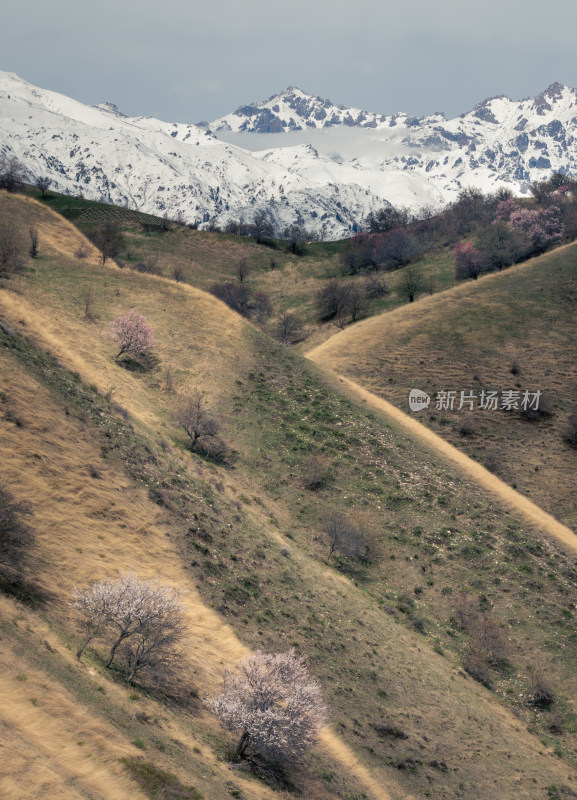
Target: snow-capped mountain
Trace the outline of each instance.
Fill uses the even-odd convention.
[[[327,153],[339,151],[341,163],[345,160],[382,174],[398,170],[425,177],[448,198],[464,186],[472,185],[489,190],[506,183],[517,195],[526,193],[531,182],[542,179],[555,170],[577,175],[577,91],[556,83],[534,98],[517,102],[501,96],[486,100],[467,113],[448,121],[441,113],[421,118],[400,114],[385,116],[339,106],[291,88],[265,102],[242,107],[210,124],[210,128],[223,138],[250,146],[249,134],[283,132],[286,136],[266,137],[269,143],[274,138],[286,139],[289,134],[293,143],[304,141]],[[344,126],[355,129],[353,148],[342,144]]]
[[[447,121],[441,113],[420,119],[402,114],[387,116],[342,107],[292,88],[262,103],[244,107],[208,125],[168,123],[149,117],[126,117],[110,102],[90,107],[61,95],[35,87],[11,73],[0,73],[0,154],[16,155],[32,178],[48,174],[55,189],[152,213],[204,223],[212,219],[222,225],[242,217],[249,222],[257,210],[264,209],[279,229],[296,223],[329,239],[350,235],[370,212],[386,201],[415,208],[447,202],[463,187],[473,185],[489,191],[506,184],[517,193],[526,193],[530,182],[547,177],[553,169],[577,175],[575,138],[577,131],[577,91],[555,84],[534,99],[517,102],[503,97],[490,99],[458,118]]]
[[[388,124],[393,118],[400,124],[410,125],[418,122],[417,118],[412,118],[405,114],[399,114],[392,117],[335,104],[328,100],[310,95],[296,87],[288,87],[285,91],[265,101],[242,106],[235,111],[211,123],[211,129],[216,131],[224,129],[239,132],[273,133],[304,130],[308,128],[325,128],[342,125],[369,128],[374,128]],[[441,113],[429,119],[445,119]]]

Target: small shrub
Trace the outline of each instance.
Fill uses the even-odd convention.
[[[84,319],[90,322],[96,322],[97,318],[94,312],[94,296],[92,290],[89,289],[84,296]]]
[[[563,430],[562,436],[563,440],[571,447],[577,449],[577,410],[575,410],[568,417]]]
[[[25,262],[24,255],[25,251],[23,243],[19,234],[12,225],[2,225],[0,228],[0,277],[10,277],[22,270]]]
[[[39,256],[39,234],[38,229],[34,227],[30,227],[29,230],[30,245],[29,250],[29,254],[30,258],[35,259]]]
[[[483,685],[491,690],[492,686],[490,672],[487,662],[483,655],[473,649],[468,651],[463,659],[463,666],[466,672],[475,680]]]
[[[203,796],[194,786],[185,785],[173,774],[165,770],[160,769],[150,762],[146,762],[143,758],[125,757],[120,760],[135,781],[152,800],[202,800]]]
[[[144,260],[137,263],[134,268],[137,272],[160,276],[163,274],[163,269],[158,260],[158,257],[154,256],[150,256]]]
[[[483,466],[489,471],[495,474],[499,473],[500,463],[495,453],[490,452],[486,454],[483,460]]]
[[[403,740],[406,740],[410,737],[403,730],[399,728],[395,725],[389,724],[376,724],[372,726],[374,729],[380,736],[385,737]]]
[[[327,462],[321,457],[317,455],[313,455],[308,461],[305,466],[302,480],[304,488],[313,491],[317,491],[327,484],[329,477],[329,468]]]
[[[173,279],[178,282],[183,282],[185,279],[185,275],[183,267],[176,264],[173,268],[172,273]]]
[[[460,436],[464,437],[468,437],[473,436],[476,432],[476,428],[474,420],[471,416],[465,416],[461,421],[459,428],[459,432]]]
[[[85,259],[89,256],[90,252],[90,246],[85,242],[81,242],[83,243],[79,244],[74,253],[75,257],[79,260]]]
[[[526,695],[526,701],[527,705],[541,710],[550,708],[556,701],[556,694],[552,688],[541,673],[532,671],[531,676],[532,681],[531,686]]]
[[[520,413],[522,418],[531,421],[541,420],[554,416],[555,412],[555,405],[553,397],[550,392],[544,392],[539,399],[538,408],[533,408],[528,405],[527,408],[522,409]]]
[[[29,506],[25,503],[17,501],[6,485],[0,484],[0,587],[7,591],[11,585],[19,584],[28,560],[28,553],[34,542],[34,536],[28,525],[24,522],[24,517],[31,513]]]

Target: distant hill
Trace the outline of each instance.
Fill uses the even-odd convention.
[[[422,389],[432,397],[429,408],[418,413],[418,419],[483,463],[552,514],[577,530],[577,501],[574,489],[577,452],[564,442],[563,433],[570,415],[576,411],[575,392],[577,385],[577,344],[574,333],[577,322],[577,245],[564,246],[501,273],[495,273],[423,299],[414,304],[363,321],[330,338],[311,353],[313,360],[351,378],[409,413],[408,397],[410,389]],[[478,405],[482,391],[517,392],[517,410],[479,410]],[[521,405],[524,392],[542,391],[540,402],[543,413],[524,415]],[[437,410],[437,392],[456,391],[454,409]],[[462,390],[478,399],[458,410]]]

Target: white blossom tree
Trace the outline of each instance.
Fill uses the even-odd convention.
[[[241,732],[236,754],[243,756],[249,746],[268,759],[274,761],[299,759],[313,745],[326,714],[319,685],[309,676],[304,658],[292,649],[285,653],[267,654],[260,651],[237,662],[234,669],[226,669],[223,691],[208,702],[208,706],[229,730]]]
[[[113,339],[117,342],[120,347],[120,351],[116,357],[117,361],[124,354],[139,356],[145,355],[153,349],[154,345],[154,334],[152,329],[148,324],[146,318],[133,309],[126,313],[116,318],[111,324],[110,328]]]
[[[70,604],[80,613],[80,625],[86,635],[77,653],[79,659],[90,642],[99,637],[106,638],[110,648],[105,667],[111,666],[121,645],[127,662],[128,670],[126,680],[131,683],[139,671],[144,668],[168,666],[174,657],[175,647],[185,634],[184,609],[179,599],[182,594],[181,590],[161,585],[158,580],[141,580],[133,573],[121,573],[119,578],[115,580],[108,578],[86,589],[74,589],[74,601]]]

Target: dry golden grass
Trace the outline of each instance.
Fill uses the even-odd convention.
[[[362,402],[384,414],[388,422],[394,421],[399,427],[424,444],[435,458],[440,456],[456,465],[459,469],[480,486],[484,487],[510,508],[524,517],[530,525],[534,526],[554,538],[567,549],[577,553],[577,538],[574,532],[527,498],[514,490],[505,482],[425,426],[417,419],[401,411],[395,406],[346,378],[339,376],[339,380],[343,383],[353,396],[357,396]],[[314,360],[317,352],[312,350],[310,357]]]
[[[2,372],[11,375],[9,397],[11,406],[23,414],[24,428],[2,421],[3,434],[1,449],[4,472],[18,498],[33,502],[40,557],[52,565],[41,577],[43,585],[60,596],[70,596],[72,588],[132,566],[141,578],[157,576],[188,589],[184,601],[189,612],[191,648],[187,654],[201,691],[210,695],[220,684],[224,667],[248,652],[221,619],[201,602],[182,569],[178,555],[169,544],[158,507],[146,498],[145,492],[132,486],[125,476],[104,464],[96,447],[71,420],[62,420],[47,392],[14,361],[2,355]],[[102,391],[114,384],[117,388],[115,397],[138,419],[150,427],[163,425],[147,404],[140,404],[137,379],[110,361],[110,344],[103,335],[99,352],[94,346],[94,329],[89,323],[59,313],[57,321],[44,311],[40,297],[33,303],[9,290],[0,291],[0,312],[4,320],[23,331],[81,377]],[[194,289],[160,279],[131,273],[145,300],[150,304],[150,286],[156,284],[168,302],[195,300],[194,311],[204,319],[214,319],[214,327],[204,325],[205,342],[198,342],[198,325],[195,339],[202,357],[203,386],[215,386],[226,379],[213,348],[216,340],[229,354],[245,323],[217,300]],[[323,746],[338,761],[348,753],[344,766],[348,768],[355,758],[335,734],[327,735]],[[65,259],[78,242],[64,234],[50,238]],[[355,761],[360,783],[368,780],[369,772]],[[97,465],[101,478],[92,480],[88,476],[89,465]],[[161,353],[175,356],[183,347],[161,347]],[[81,264],[82,269],[99,270],[99,264]],[[39,223],[43,242],[48,239]],[[367,788],[378,785],[370,779]],[[113,273],[116,267],[105,267]]]
[[[108,800],[121,800],[128,796],[141,800],[145,797],[124,774],[118,759],[123,756],[138,755],[139,751],[125,741],[121,735],[85,709],[68,693],[41,671],[32,669],[14,654],[5,651],[0,654],[0,689],[3,699],[0,713],[4,730],[9,736],[8,752],[12,757],[2,761],[4,766],[0,768],[0,784],[3,799],[64,797],[74,799],[88,796]]]
[[[145,491],[132,485],[125,475],[107,464],[87,431],[76,421],[62,417],[45,389],[25,373],[20,365],[2,354],[0,360],[1,371],[11,375],[9,396],[12,407],[20,411],[25,426],[19,427],[4,420],[0,421],[3,475],[19,499],[29,502],[34,507],[34,524],[38,537],[39,557],[51,566],[43,577],[47,589],[65,598],[70,596],[74,586],[80,586],[132,567],[143,579],[159,576],[162,580],[188,588],[183,601],[189,613],[190,631],[195,643],[190,655],[203,689],[212,690],[220,681],[222,665],[242,656],[246,652],[227,625],[212,611],[203,604],[181,565],[179,556],[167,535],[170,529],[163,521],[162,511],[147,496]],[[91,478],[89,472],[90,465],[96,467],[101,477]]]
[[[156,575],[187,588],[191,636],[189,654],[195,685],[206,694],[219,684],[222,667],[247,651],[231,628],[203,603],[182,561],[166,514],[118,468],[103,460],[87,425],[65,415],[46,390],[9,356],[2,356],[1,372],[10,375],[9,399],[23,419],[23,428],[1,420],[0,455],[17,497],[34,501],[41,581],[61,597],[69,596],[72,587],[133,566],[142,577]],[[215,395],[235,382],[235,365],[249,371],[253,356],[245,344],[253,329],[210,297],[165,280],[73,261],[66,247],[57,261],[37,264],[37,272],[13,281],[0,297],[3,318],[76,370],[86,383],[93,383],[103,391],[115,385],[115,398],[156,436],[166,430],[166,397],[155,375],[135,375],[113,364],[114,348],[105,336],[108,319],[132,302],[150,318],[157,332],[160,362],[176,364],[181,381],[202,380],[200,387]],[[466,790],[484,797],[498,798],[489,758],[496,758],[501,786],[512,786],[518,773],[524,782],[516,797],[533,800],[533,781],[568,782],[570,771],[565,764],[544,756],[539,741],[522,730],[519,721],[499,707],[499,702],[471,680],[452,673],[453,662],[432,653],[421,641],[385,616],[361,588],[289,543],[307,586],[321,587],[326,596],[339,593],[347,599],[336,620],[352,661],[364,643],[356,639],[362,619],[364,636],[378,638],[378,663],[391,688],[387,705],[411,731],[411,752],[432,752],[437,747],[470,780]],[[323,732],[323,746],[332,759],[354,775],[367,794],[376,798],[405,798],[383,753],[357,755],[331,730]],[[50,643],[74,666],[71,646],[60,638],[71,622],[64,607],[52,612],[59,631]],[[285,543],[258,503],[245,510],[245,519],[276,541]],[[81,320],[81,297],[87,286],[96,289],[100,327]],[[238,495],[248,488],[261,494],[254,477],[228,472],[226,489]],[[170,715],[166,728],[190,749],[194,746],[189,723]],[[218,781],[229,769],[218,762],[205,742],[201,753]],[[249,798],[280,796],[253,783],[244,791]],[[107,691],[120,708],[125,700],[120,686],[107,683]],[[279,500],[266,503],[285,518],[290,529],[288,511]],[[293,633],[289,624],[275,645],[290,644]],[[93,463],[102,475],[92,479],[86,472]],[[174,465],[184,466],[184,454],[174,454]],[[206,478],[210,471],[196,463],[194,468]],[[324,797],[319,788],[304,796]],[[435,730],[435,742],[423,736]]]
[[[575,402],[574,393],[577,382],[577,341],[573,333],[577,322],[577,277],[574,264],[576,245],[569,245],[501,273],[488,275],[391,312],[360,322],[309,351],[310,358],[408,411],[408,391],[417,387],[431,394],[438,390],[475,391],[478,395],[481,389],[539,389],[552,395],[556,413],[550,418],[531,423],[516,414],[501,412],[437,412],[433,405],[417,417],[478,461],[493,460],[498,475],[551,514],[573,528],[577,526],[577,497],[574,492],[575,454],[561,439],[565,420]],[[473,421],[473,435],[463,436],[459,431],[465,414]],[[513,360],[518,362],[519,372],[513,375],[510,370]]]
[[[38,580],[65,605],[73,588],[131,568],[142,578],[158,577],[187,590],[182,600],[188,613],[189,636],[185,653],[195,685],[203,695],[209,695],[221,686],[223,668],[249,652],[222,619],[201,601],[195,587],[182,567],[179,555],[167,537],[168,529],[157,506],[147,499],[145,492],[132,486],[124,474],[106,464],[82,424],[63,416],[44,388],[26,374],[19,364],[3,354],[0,358],[0,373],[10,376],[10,401],[21,417],[22,427],[0,420],[0,461],[3,475],[17,499],[31,502],[34,509],[33,526],[37,536],[36,558],[41,566]],[[0,783],[7,798],[61,796],[71,800],[86,796],[111,800],[127,797],[144,798],[127,777],[117,759],[127,755],[143,755],[89,707],[85,707],[47,674],[27,663],[26,659],[6,650],[0,658],[1,723],[10,734],[9,770],[0,769]],[[126,704],[126,689],[110,683],[84,664],[78,665],[69,646],[32,612],[24,612],[8,599],[2,599],[2,619],[25,628],[38,643],[47,642],[46,659],[55,652],[88,677],[107,683],[107,697]],[[201,744],[175,716],[163,726],[191,750]],[[203,760],[224,779],[239,781],[206,745],[200,747]],[[280,796],[249,781],[251,796],[265,800]],[[58,615],[65,623],[71,616],[63,604]],[[90,478],[88,466],[96,465],[101,478]]]

